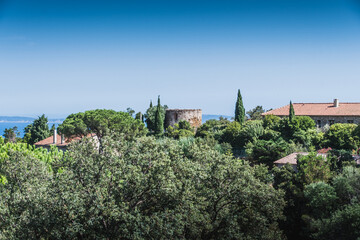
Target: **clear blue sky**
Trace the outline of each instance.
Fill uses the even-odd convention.
[[[241,89],[246,110],[262,104],[267,110],[293,102],[330,102],[334,98],[349,102],[360,102],[360,1],[350,0],[282,0],[249,0],[245,1],[213,0],[169,0],[165,1],[137,0],[120,1],[92,0],[83,1],[65,0],[0,0],[0,115],[36,116],[44,113],[51,117],[66,116],[70,113],[99,108],[123,110],[130,106],[137,111],[143,111],[148,107],[150,99],[156,101],[157,95],[161,95],[162,102],[173,108],[202,108],[204,113],[232,115],[236,98],[237,89]]]

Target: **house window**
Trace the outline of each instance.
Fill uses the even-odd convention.
[[[317,120],[317,127],[320,128],[321,128],[321,120]]]
[[[334,124],[334,120],[329,120],[329,124],[330,126]]]
[[[347,120],[347,123],[351,123],[350,124],[354,123],[354,120]]]

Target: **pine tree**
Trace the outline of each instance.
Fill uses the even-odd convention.
[[[150,104],[149,108],[152,108],[153,107],[152,100],[150,100]]]
[[[27,126],[25,130],[28,136],[26,136],[27,140],[27,141],[29,144],[33,144],[46,138],[52,135],[49,129],[48,123],[48,119],[44,114],[41,116],[37,118],[39,119],[35,119],[31,125]]]
[[[235,109],[235,121],[239,122],[242,125],[244,123],[245,117],[245,110],[243,104],[242,97],[239,88],[238,92],[236,104]]]
[[[295,114],[295,113],[292,102],[290,101],[289,116],[289,121],[292,122],[294,118]]]
[[[156,110],[155,121],[155,134],[160,135],[162,135],[164,131],[164,120],[161,113],[160,96],[158,96],[158,102]]]

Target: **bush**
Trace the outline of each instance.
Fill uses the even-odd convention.
[[[344,167],[349,166],[355,166],[356,164],[355,160],[353,159],[352,152],[348,150],[339,150],[333,149],[335,150],[331,150],[328,152],[327,159],[330,165],[330,169],[333,171],[337,172],[341,172]]]
[[[197,129],[196,133],[196,137],[200,137],[205,138],[210,137],[215,139],[219,141],[221,138],[225,129],[230,123],[230,121],[224,118],[220,118],[219,120],[215,120],[215,119],[208,120]]]
[[[310,117],[306,116],[297,116],[291,121],[290,122],[288,118],[284,118],[280,120],[278,127],[279,128],[275,130],[281,131],[283,138],[287,139],[291,139],[293,138],[295,133],[301,131],[301,130],[306,132],[310,129],[314,129],[315,127],[315,123]]]
[[[270,140],[269,141],[263,140],[258,140],[254,142],[251,142],[246,145],[246,151],[247,157],[251,162],[256,163],[261,163],[266,165],[271,168],[273,167],[273,162],[285,156],[287,152],[288,148],[288,145],[284,140],[280,139],[276,141]]]
[[[299,155],[298,158],[297,162],[298,174],[301,180],[304,184],[304,185],[308,184],[322,181],[326,182],[330,179],[331,175],[329,164],[325,159],[324,157],[313,152],[314,153],[309,153],[309,155]]]
[[[183,120],[176,124],[174,124],[174,127],[170,126],[166,129],[166,136],[171,137],[175,139],[179,139],[185,137],[192,137],[195,135],[194,130],[191,126],[189,122]]]
[[[353,124],[344,124],[339,123],[331,125],[329,130],[325,133],[324,138],[324,146],[326,147],[330,147],[334,149],[343,149],[350,150],[357,149],[359,145],[359,142],[356,136],[354,136],[354,132],[357,127],[357,125]]]
[[[263,119],[263,127],[266,129],[278,129],[280,122],[281,118],[277,116],[273,115],[265,115],[265,117]]]
[[[227,126],[223,132],[221,139],[221,142],[225,142],[230,144],[233,148],[238,148],[242,145],[241,133],[242,126],[239,122],[235,121],[227,125]]]

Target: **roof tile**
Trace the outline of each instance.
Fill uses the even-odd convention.
[[[293,103],[294,110],[296,115],[301,116],[360,116],[360,103],[339,103],[339,107],[334,107],[334,103]],[[263,113],[263,115],[267,115],[288,116],[289,114],[289,105],[288,105]]]

